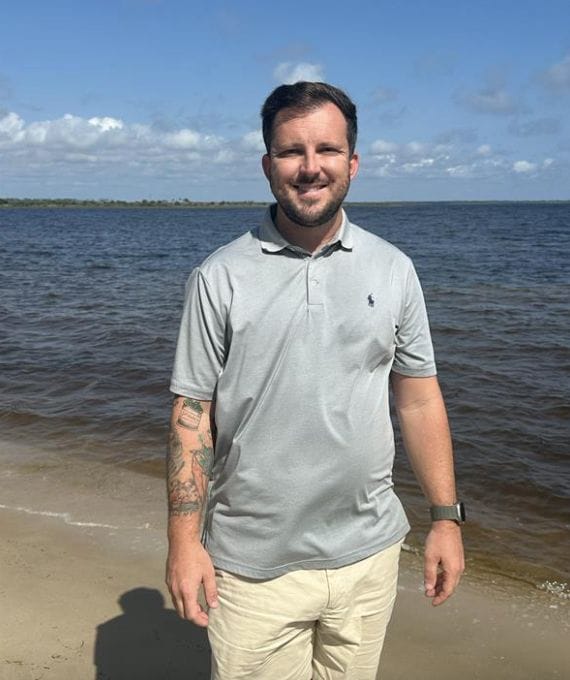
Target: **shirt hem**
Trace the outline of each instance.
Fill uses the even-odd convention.
[[[210,555],[215,568],[240,576],[257,580],[269,580],[293,571],[316,569],[334,569],[356,563],[390,547],[405,538],[411,527],[407,522],[405,526],[389,538],[385,539],[366,548],[355,551],[339,558],[329,559],[309,559],[270,568],[255,568],[218,557],[214,554]]]
[[[411,369],[403,367],[393,365],[391,369],[393,372],[409,377],[432,377],[437,375],[437,369],[433,366],[428,368],[420,369]]]
[[[213,395],[213,391],[201,389],[186,385],[182,385],[173,381],[171,381],[169,388],[170,392],[183,396],[205,401],[212,401]]]

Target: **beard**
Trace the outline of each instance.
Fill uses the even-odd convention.
[[[309,228],[319,227],[329,222],[337,215],[348,192],[350,185],[350,179],[347,174],[346,179],[338,180],[334,183],[333,188],[327,201],[322,204],[318,201],[304,200],[296,194],[294,188],[291,192],[287,186],[275,186],[272,181],[270,184],[271,190],[280,208],[289,220],[299,226]]]

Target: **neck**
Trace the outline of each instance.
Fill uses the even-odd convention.
[[[324,224],[316,227],[307,227],[298,224],[289,219],[281,209],[278,204],[276,210],[273,215],[274,223],[278,230],[284,238],[292,244],[303,248],[309,252],[313,253],[321,248],[333,239],[340,228],[342,223],[342,212],[340,209],[333,218]]]

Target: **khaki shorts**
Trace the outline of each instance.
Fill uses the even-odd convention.
[[[386,630],[396,597],[398,565],[401,546],[400,542],[376,554],[352,565],[334,569],[294,571],[270,580],[260,581],[217,570],[216,577],[220,606],[210,611],[208,632],[212,651],[212,680],[357,680],[376,680]]]

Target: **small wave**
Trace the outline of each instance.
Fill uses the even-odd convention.
[[[0,509],[10,510],[36,516],[42,516],[64,520],[66,525],[90,528],[103,528],[117,530],[122,527],[105,523],[89,522],[83,522],[73,519],[70,513],[34,510],[23,506],[11,506],[0,504]],[[130,528],[134,529],[147,529],[151,526],[147,522],[146,524]]]

